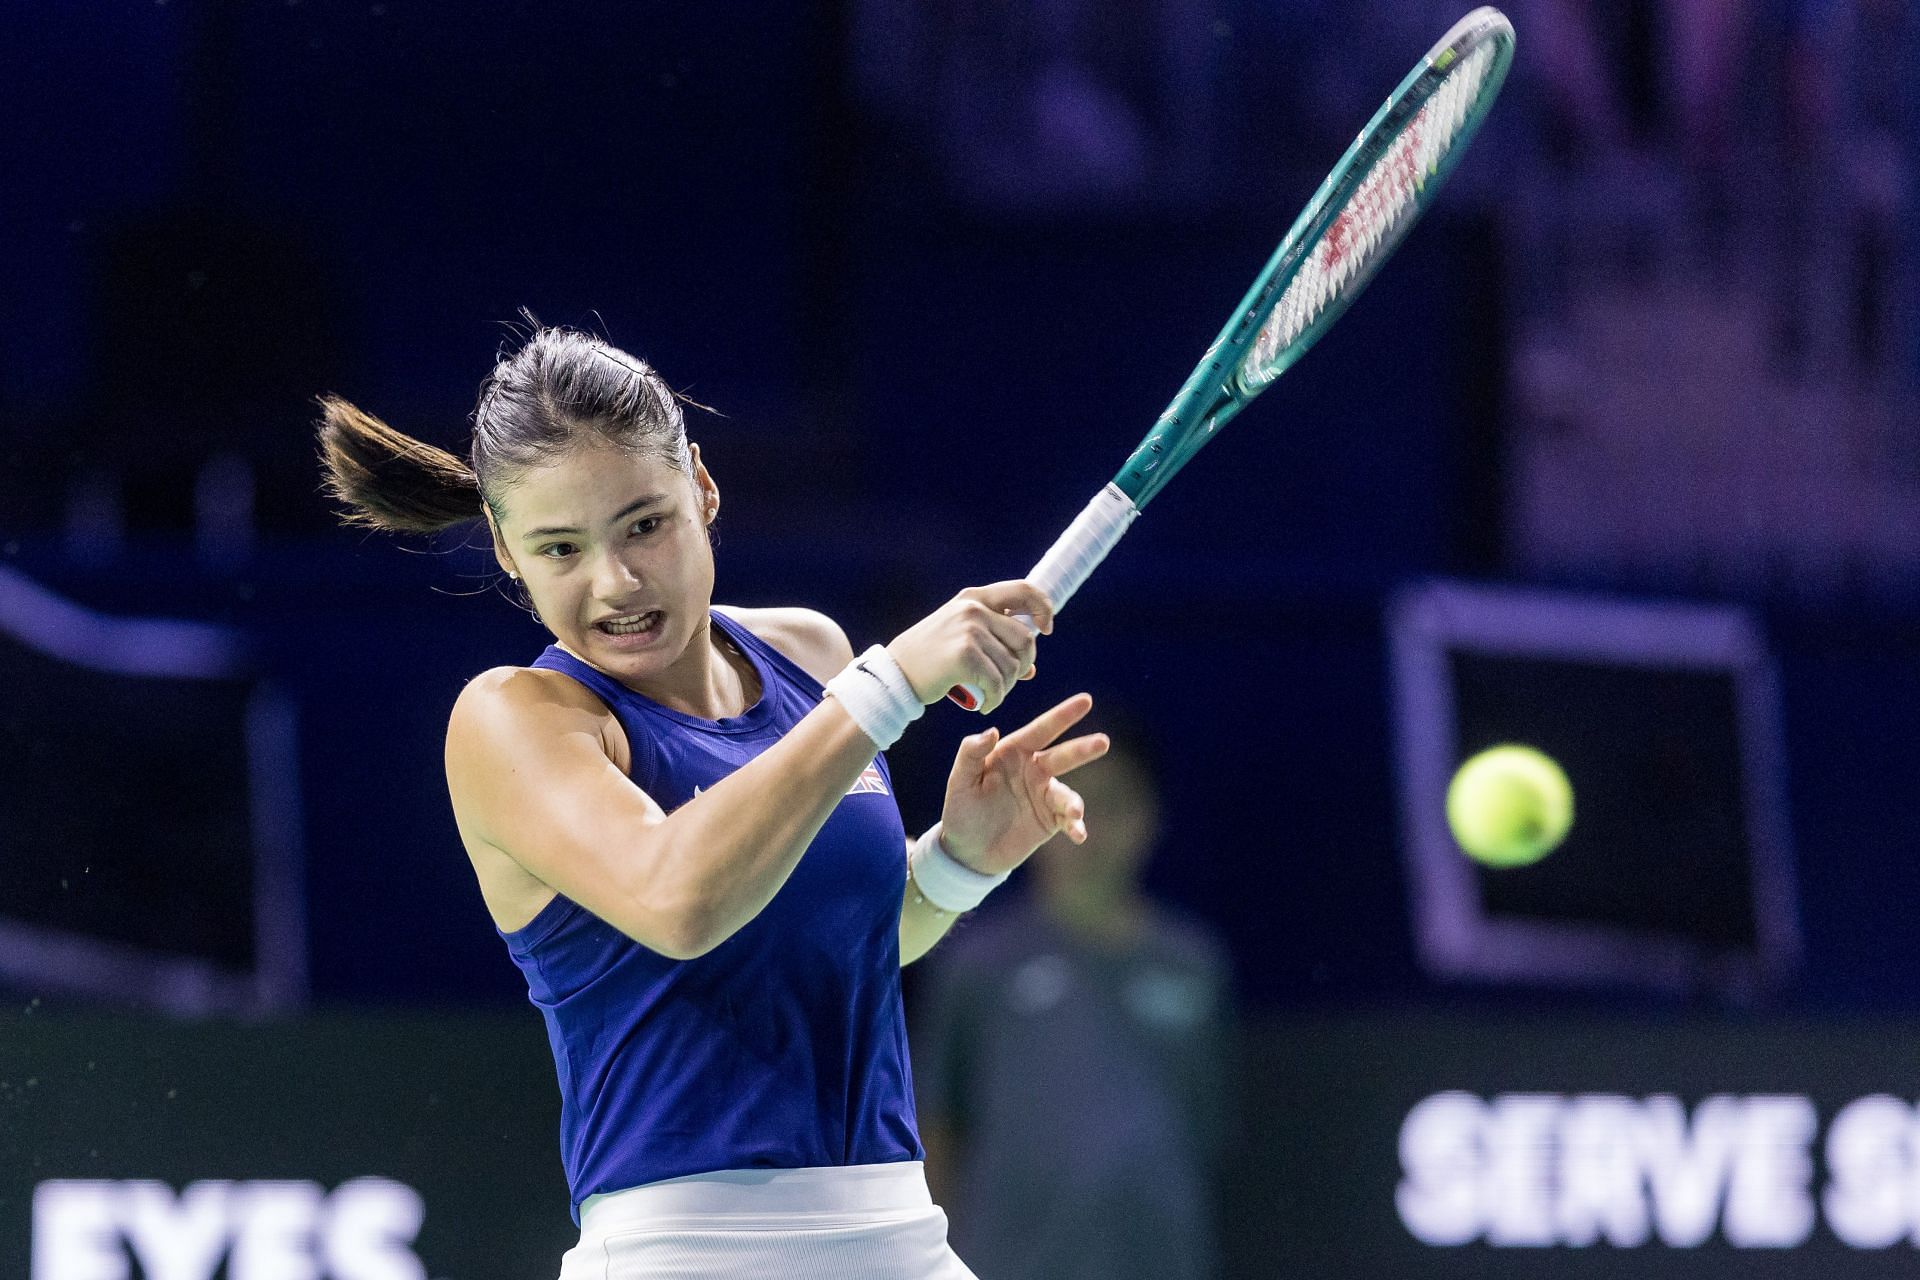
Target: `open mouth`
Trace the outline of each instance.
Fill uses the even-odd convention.
[[[617,619],[605,620],[593,624],[597,629],[610,636],[619,637],[641,635],[656,631],[663,618],[663,614],[656,610]]]

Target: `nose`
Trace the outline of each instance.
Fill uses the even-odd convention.
[[[602,553],[596,562],[592,583],[595,594],[601,600],[612,603],[628,601],[642,584],[642,579],[617,551],[610,548]]]

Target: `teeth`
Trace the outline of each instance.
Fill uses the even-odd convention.
[[[603,630],[615,635],[630,634],[651,629],[654,615],[650,613],[607,621],[600,624]]]

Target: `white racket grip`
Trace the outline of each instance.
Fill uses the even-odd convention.
[[[1036,565],[1028,578],[1047,598],[1056,616],[1122,537],[1139,512],[1130,499],[1111,481],[1093,498]]]
[[[1056,616],[1114,547],[1140,511],[1116,485],[1110,482],[1093,498],[1036,565],[1026,578],[1045,594]],[[983,706],[982,690],[965,683],[949,693],[950,698],[967,709],[978,710]],[[1035,629],[1032,619],[1025,615],[1016,615],[1031,631]]]

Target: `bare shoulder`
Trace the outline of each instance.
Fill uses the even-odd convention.
[[[494,667],[469,681],[452,707],[446,741],[446,775],[456,823],[490,913],[501,930],[514,931],[530,922],[561,891],[591,910],[619,905],[602,901],[608,877],[596,862],[608,831],[639,828],[659,817],[658,807],[630,782],[630,747],[616,717],[594,693],[563,673],[539,668]]]
[[[844,630],[831,618],[815,610],[800,607],[748,608],[733,606],[714,606],[717,610],[741,624],[823,684],[852,661],[853,651]]]
[[[563,731],[596,727],[613,718],[605,703],[579,682],[560,672],[540,668],[498,667],[487,670],[468,682],[457,698],[449,719],[449,750],[456,745],[481,747],[490,741],[513,737],[536,724]]]
[[[456,767],[511,759],[513,746],[531,733],[566,736],[580,733],[594,737],[623,773],[629,770],[630,750],[618,719],[596,694],[564,673],[543,668],[499,667],[487,670],[469,681],[458,696],[450,715],[446,748],[449,780],[457,789],[461,776],[470,771]]]

